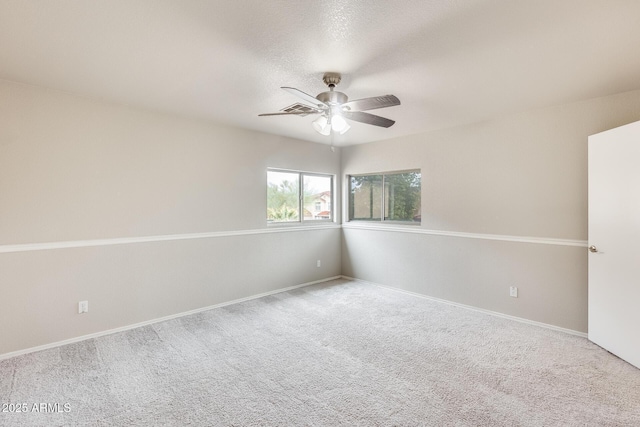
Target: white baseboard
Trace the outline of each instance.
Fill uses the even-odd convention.
[[[312,285],[338,279],[351,280],[375,286],[450,305],[470,310],[527,324],[562,332],[580,337],[587,338],[587,334],[585,333],[540,322],[483,309],[438,298],[377,283],[359,279],[344,275],[340,275],[275,290],[225,302],[196,309],[146,321],[64,340],[7,353],[0,355],[0,360],[3,360],[26,354],[49,349],[86,340],[129,330],[213,309],[231,305]]]
[[[129,325],[72,338],[47,344],[2,354],[0,354],[0,360],[3,360],[26,354],[53,348],[103,336],[125,331],[181,317],[190,315],[209,310],[239,303],[259,298],[300,288],[341,278],[343,276],[334,276],[327,278],[292,286],[250,296],[192,310]]]
[[[584,338],[588,337],[587,333],[582,332],[553,325],[522,318],[484,309],[430,296],[390,286],[342,275],[341,278],[355,281],[407,294],[421,298],[462,308],[490,315],[544,328],[553,330]]]

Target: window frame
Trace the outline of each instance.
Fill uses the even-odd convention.
[[[266,188],[268,192],[269,181],[268,180],[269,172],[274,172],[298,174],[298,219],[294,221],[277,221],[266,219],[268,226],[293,226],[308,225],[320,223],[331,223],[335,222],[335,212],[333,208],[335,197],[335,174],[304,171],[289,169],[268,167],[266,170]],[[314,177],[329,178],[330,182],[331,196],[328,206],[329,218],[309,219],[304,218],[304,177]],[[266,203],[268,210],[268,197]]]
[[[357,222],[371,224],[386,224],[410,225],[421,226],[421,217],[419,221],[411,220],[401,220],[385,219],[386,190],[385,192],[386,181],[385,178],[390,175],[398,175],[410,173],[416,173],[420,174],[420,213],[422,208],[422,173],[420,168],[394,171],[352,174],[346,174],[346,222]],[[353,207],[352,202],[352,177],[363,177],[366,176],[381,176],[380,187],[380,216],[372,219],[364,219],[352,218]]]

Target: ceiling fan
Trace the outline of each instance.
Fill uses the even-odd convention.
[[[328,86],[329,90],[321,93],[314,97],[295,88],[289,87],[281,87],[286,91],[303,100],[306,104],[295,104],[282,110],[283,112],[259,114],[259,116],[293,115],[304,116],[311,114],[317,114],[321,115],[312,124],[315,130],[324,135],[330,135],[332,130],[337,133],[344,134],[350,127],[345,119],[387,128],[393,125],[395,121],[390,119],[364,112],[364,111],[400,105],[400,101],[395,95],[385,95],[349,101],[347,95],[334,89],[336,85],[340,83],[342,76],[338,73],[324,73],[323,82]]]

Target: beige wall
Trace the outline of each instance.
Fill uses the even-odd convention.
[[[575,104],[543,109],[462,127],[330,151],[326,146],[127,107],[13,83],[0,82],[0,325],[0,355],[343,274],[464,304],[586,332],[587,255],[584,247],[564,243],[587,240],[586,136],[640,119],[640,91]],[[271,233],[265,222],[266,167],[336,173],[339,188],[344,175],[420,168],[423,176],[422,225],[401,232],[389,230],[318,228]],[[106,238],[95,246],[23,251],[5,250],[31,244],[88,240]],[[110,239],[183,235],[192,233],[220,233],[204,238],[104,245]],[[90,312],[79,316],[76,312],[79,300],[89,300]],[[508,286],[519,286],[520,298],[508,298]],[[432,234],[436,232],[465,233],[474,238]],[[543,243],[509,241],[519,237]],[[550,244],[544,239],[560,239],[560,244]],[[337,199],[336,212],[345,211]]]
[[[583,332],[587,331],[587,250],[579,246],[512,242],[513,237],[583,241],[587,239],[587,135],[638,120],[640,116],[640,90],[604,98],[517,114],[499,119],[425,134],[345,148],[342,154],[342,175],[420,168],[422,172],[422,225],[409,230],[424,232],[432,230],[454,233],[471,233],[471,238],[344,228],[343,233],[343,274],[432,296]],[[509,286],[519,286],[520,298],[509,297]],[[477,239],[483,235],[503,236],[504,240]]]
[[[0,317],[0,354],[107,330],[270,291],[340,275],[340,228],[270,233],[266,223],[266,168],[273,167],[339,174],[339,149],[334,153],[325,146],[102,102],[19,84],[0,82]],[[219,232],[223,237],[14,252],[8,250],[18,245],[104,239],[167,236]],[[90,313],[77,315],[79,300],[89,300]],[[239,229],[248,234],[224,236]],[[322,259],[322,267],[316,268],[316,259]]]
[[[0,209],[0,244],[7,244],[251,229],[265,228],[266,167],[338,173],[340,151],[331,152],[327,146],[238,129],[85,99],[32,87],[6,83],[0,83]]]

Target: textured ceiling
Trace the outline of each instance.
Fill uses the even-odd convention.
[[[561,104],[640,88],[640,0],[403,0],[399,1],[263,0],[0,0],[0,79],[36,85],[100,99],[215,121],[235,126],[328,144],[330,139],[311,130],[312,117],[258,117],[258,113],[275,112],[299,100],[278,87],[292,86],[314,95],[327,89],[320,79],[325,71],[342,72],[344,81],[337,88],[353,99],[394,93],[403,105],[373,112],[397,121],[389,130],[353,122],[351,131],[335,139],[335,145],[351,145],[459,125],[539,107]]]

